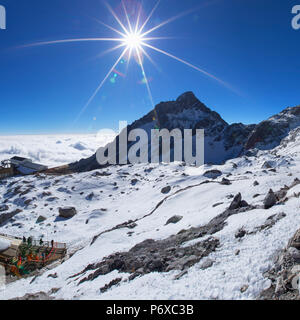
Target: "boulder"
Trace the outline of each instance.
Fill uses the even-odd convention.
[[[249,204],[244,200],[243,199],[240,203],[240,208],[245,208],[249,206]]]
[[[244,285],[240,290],[241,293],[244,293],[248,290],[249,286],[250,285]]]
[[[136,179],[132,179],[131,181],[131,185],[135,186],[138,182],[140,180]]]
[[[277,203],[277,199],[275,194],[272,189],[270,189],[263,202],[265,210],[266,209],[268,209],[272,207]]]
[[[161,193],[163,194],[167,194],[171,191],[171,187],[169,186],[162,188]]]
[[[229,207],[228,210],[234,210],[238,209],[245,208],[249,207],[249,204],[244,200],[242,200],[242,197],[240,193],[238,193],[234,198]]]
[[[172,223],[173,224],[175,224],[182,220],[183,216],[176,215],[172,217],[166,222],[166,226],[167,225]]]
[[[229,180],[225,178],[224,177],[220,183],[222,185],[231,185],[231,184],[230,180]]]
[[[36,221],[37,224],[44,222],[46,219],[44,216],[40,215]]]
[[[85,199],[88,201],[91,201],[94,197],[95,196],[93,192],[91,193],[87,196],[86,197]]]
[[[238,238],[236,239],[241,238],[242,238],[246,235],[246,231],[242,228],[238,230],[235,234],[235,238]]]
[[[77,213],[77,211],[75,207],[65,207],[63,208],[59,208],[59,217],[61,217],[67,219],[74,217]]]

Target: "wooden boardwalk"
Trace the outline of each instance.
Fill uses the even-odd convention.
[[[46,241],[41,243],[40,240],[32,240],[30,244],[27,242],[23,242],[23,238],[20,238],[2,234],[0,234],[0,240],[2,239],[7,241],[10,243],[10,247],[6,250],[0,252],[0,262],[6,269],[7,274],[12,273],[19,275],[18,267],[29,272],[39,269],[53,262],[61,259],[65,257],[67,252],[66,244],[64,243]]]

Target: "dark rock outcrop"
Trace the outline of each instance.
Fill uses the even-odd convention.
[[[300,300],[299,286],[300,276],[300,230],[298,230],[289,242],[287,247],[279,253],[273,267],[267,272],[263,275],[271,280],[271,285],[268,289],[263,291],[258,299],[265,300]]]
[[[242,199],[241,193],[238,193],[234,198],[229,207],[228,210],[234,210],[242,208],[245,208],[249,206],[247,202],[243,200]]]
[[[171,224],[175,224],[182,220],[183,218],[183,216],[176,215],[172,217],[166,222],[166,225]]]
[[[163,194],[167,194],[171,191],[171,187],[169,186],[165,186],[167,187],[162,188],[161,193]]]
[[[272,207],[277,203],[277,199],[275,194],[272,189],[270,189],[263,202],[265,210],[266,209],[268,209]]]
[[[66,219],[69,219],[73,217],[77,214],[77,211],[75,207],[65,207],[63,208],[59,208],[59,217]]]

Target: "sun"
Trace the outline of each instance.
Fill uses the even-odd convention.
[[[127,48],[132,49],[136,49],[140,48],[143,42],[143,37],[139,33],[133,32],[131,33],[130,33],[125,36],[123,41]]]
[[[120,29],[117,29],[97,19],[94,19],[98,22],[119,35],[119,37],[108,38],[83,38],[67,39],[34,43],[22,47],[24,47],[79,42],[100,42],[104,41],[113,42],[117,42],[118,44],[112,48],[102,53],[102,55],[123,48],[122,53],[108,72],[95,91],[84,106],[77,117],[75,123],[79,119],[108,79],[111,74],[126,55],[128,58],[127,60],[128,66],[133,53],[142,71],[143,82],[146,86],[151,103],[154,109],[154,103],[148,79],[145,70],[143,57],[145,56],[153,65],[157,67],[156,65],[147,51],[150,49],[177,61],[215,80],[232,91],[236,92],[236,90],[227,83],[210,73],[168,52],[154,46],[149,43],[156,40],[171,39],[164,37],[149,37],[150,34],[173,21],[188,14],[195,11],[194,9],[183,12],[149,29],[144,30],[152,17],[161,0],[158,0],[156,4],[146,19],[142,23],[141,18],[141,4],[138,10],[138,15],[135,17],[130,17],[125,4],[125,0],[120,0],[123,6],[124,14],[123,19],[118,16],[108,3],[104,2],[108,9],[119,25]],[[127,25],[123,22],[126,21]]]

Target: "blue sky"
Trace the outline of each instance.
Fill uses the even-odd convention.
[[[122,48],[99,58],[99,54],[113,46],[110,42],[73,43],[31,47],[21,47],[31,43],[71,38],[114,37],[118,35],[97,22],[98,19],[117,28],[117,24],[101,0],[0,0],[0,4],[7,8],[7,30],[0,30],[0,134],[77,133],[93,132],[105,128],[117,129],[119,119],[131,122],[149,112],[152,107],[139,65],[132,59],[125,77],[119,75],[112,81],[113,73],[77,122],[74,122],[81,110],[121,53]],[[193,91],[200,100],[217,112],[228,122],[257,123],[287,107],[300,105],[299,77],[300,73],[300,31],[291,29],[292,7],[300,1],[276,0],[162,0],[149,23],[150,28],[189,9],[199,7],[195,11],[155,31],[153,37],[174,37],[174,39],[152,41],[152,44],[181,58],[229,83],[237,92],[230,90],[214,80],[189,67],[151,50],[146,49],[159,68],[157,69],[145,58],[144,63],[155,105],[162,101],[174,100],[184,91]],[[152,9],[156,0],[146,0],[141,2],[146,16]],[[122,13],[119,0],[107,0],[116,13]],[[126,63],[120,63],[116,68],[120,74],[126,73]],[[128,6],[134,5],[139,0],[125,0]],[[126,23],[122,14],[121,19]]]

